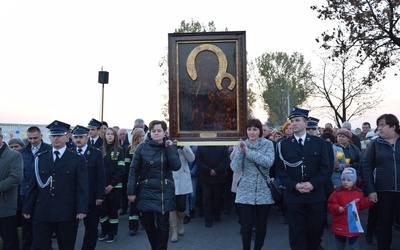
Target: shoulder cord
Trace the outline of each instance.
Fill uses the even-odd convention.
[[[281,151],[281,141],[280,143],[279,141],[277,146],[280,159],[282,160],[285,166],[285,169],[287,169],[287,165],[289,167],[296,167],[304,163],[303,162],[302,160],[301,160],[295,163],[290,163],[283,158]]]
[[[53,179],[51,175],[47,180],[46,183],[43,183],[39,175],[39,166],[38,168],[39,161],[39,157],[37,156],[36,155],[35,160],[34,167],[36,179],[38,184],[41,188],[45,188],[47,186],[52,183],[52,179]]]

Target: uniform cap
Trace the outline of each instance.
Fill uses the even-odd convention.
[[[307,128],[318,128],[318,125],[319,119],[313,117],[309,117],[309,120],[307,124]]]
[[[91,129],[95,128],[100,129],[101,125],[102,127],[102,122],[99,121],[93,118],[92,118],[88,124],[88,128]]]
[[[288,118],[291,119],[291,118],[301,116],[307,119],[308,119],[308,116],[309,110],[302,109],[297,107],[293,107],[293,108]]]
[[[80,125],[79,125],[75,126],[75,127],[72,132],[73,136],[88,136],[89,130],[88,128]]]
[[[48,128],[50,130],[49,133],[49,135],[66,135],[66,133],[69,129],[70,128],[70,124],[65,123],[57,120],[55,120],[47,126],[45,127]]]

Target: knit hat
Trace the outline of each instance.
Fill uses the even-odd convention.
[[[350,167],[347,168],[345,168],[342,173],[341,178],[342,179],[348,179],[354,182],[355,184],[357,179],[357,174],[355,169]]]
[[[336,134],[338,135],[340,134],[344,135],[350,139],[352,138],[352,133],[348,130],[344,128],[340,129],[339,129]]]
[[[22,147],[24,147],[24,144],[22,140],[18,138],[11,138],[8,143],[9,145],[17,143],[15,144],[18,144]]]

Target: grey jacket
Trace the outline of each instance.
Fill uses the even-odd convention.
[[[264,138],[259,138],[254,144],[247,140],[245,142],[248,148],[248,152],[245,154],[238,150],[235,155],[230,165],[232,170],[236,173],[241,171],[242,173],[237,189],[236,198],[235,203],[257,205],[266,204],[274,204],[273,198],[265,180],[256,166],[256,163],[265,176],[269,176],[269,168],[273,165],[275,157],[274,147],[272,141],[267,140]]]
[[[0,149],[0,218],[2,218],[16,215],[18,194],[18,187],[21,182],[23,174],[23,160],[22,155],[18,152],[11,149],[4,143]]]

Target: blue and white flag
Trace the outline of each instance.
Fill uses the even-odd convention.
[[[352,201],[352,202],[346,205],[348,209],[348,222],[349,232],[352,233],[363,233],[364,231],[362,227],[359,215],[357,209],[355,201]]]

